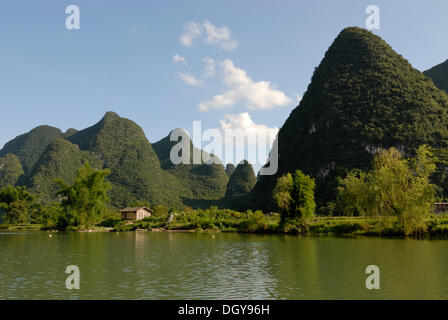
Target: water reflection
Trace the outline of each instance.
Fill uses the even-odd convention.
[[[50,237],[45,232],[0,232],[0,299],[351,299],[398,299],[448,299],[448,240],[381,239],[374,238],[295,237],[291,236],[265,235],[136,232],[122,233],[57,233]],[[70,291],[65,288],[65,267],[71,264],[79,266],[81,273],[81,290]],[[371,264],[379,265],[381,272],[381,290],[367,290],[364,285],[366,277],[365,268]]]

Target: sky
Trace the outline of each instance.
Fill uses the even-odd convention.
[[[38,1],[15,0],[0,2],[0,147],[13,138],[43,124],[55,126],[64,131],[70,128],[83,129],[99,121],[108,110],[139,123],[152,143],[166,136],[175,128],[183,128],[192,133],[193,121],[201,121],[202,130],[233,128],[249,132],[277,132],[305,92],[314,70],[339,32],[347,26],[366,27],[366,6],[375,5],[380,9],[380,30],[373,30],[416,68],[423,71],[448,59],[447,20],[448,0],[419,1],[415,0],[371,0],[309,1],[263,0],[213,1],[209,0],[149,1],[54,0]],[[75,4],[79,9],[80,29],[67,30],[66,21],[72,12],[66,13],[66,7]]]

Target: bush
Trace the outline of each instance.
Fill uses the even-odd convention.
[[[437,236],[448,236],[448,219],[436,217],[431,220],[428,224],[428,230],[429,234]]]
[[[114,217],[110,217],[102,221],[100,225],[104,227],[114,228],[121,220],[122,219]]]
[[[307,219],[303,218],[298,218],[300,219],[291,220],[287,221],[282,224],[282,231],[286,233],[306,233],[310,231],[309,224],[307,223]]]
[[[128,221],[119,221],[114,227],[114,231],[120,232],[129,231],[132,229],[132,225],[130,225],[126,222]]]
[[[446,224],[439,224],[441,225],[436,225],[431,227],[429,230],[429,231],[431,235],[442,236],[448,236],[448,225]]]
[[[368,228],[368,226],[364,224],[357,222],[347,222],[343,223],[337,224],[333,226],[332,231],[333,232],[337,234],[347,234],[354,233],[358,231],[366,231]]]
[[[145,229],[160,228],[164,227],[167,223],[168,217],[165,215],[158,215],[160,216],[151,215],[151,216],[135,222],[134,225],[135,229]]]
[[[259,210],[258,210],[254,212],[250,211],[247,212],[247,217],[244,221],[240,223],[239,230],[243,232],[257,233],[258,232],[266,232],[269,228],[269,224],[267,219],[265,215]]]

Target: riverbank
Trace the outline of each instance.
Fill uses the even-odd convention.
[[[190,217],[186,221],[182,219],[176,220],[170,223],[162,223],[156,220],[146,219],[136,222],[130,225],[125,225],[119,222],[114,228],[115,231],[134,231],[138,230],[157,231],[176,231],[219,232],[255,233],[270,234],[307,234],[314,235],[375,236],[395,236],[402,237],[405,235],[403,230],[396,218],[391,218],[379,220],[360,217],[317,217],[308,219],[306,230],[299,232],[287,232],[280,226],[280,217],[277,215],[268,216],[255,213],[251,213],[246,217],[242,217],[239,219],[229,219],[209,218],[195,219]],[[434,216],[428,220],[426,230],[422,230],[412,236],[416,237],[448,237],[448,216]]]
[[[271,234],[298,233],[296,232],[286,232],[280,228],[280,217],[276,215],[265,215],[258,211],[254,212],[242,213],[228,210],[227,214],[205,214],[201,215],[195,214],[177,214],[170,217],[160,216],[154,216],[138,221],[130,222],[114,217],[110,217],[95,225],[86,228],[80,227],[71,229],[66,231],[85,232],[112,232],[135,231],[170,232],[216,232],[239,233],[256,233]],[[375,236],[405,236],[395,217],[384,220],[369,219],[362,217],[316,217],[308,220],[307,230],[299,233],[314,235]],[[434,215],[428,220],[426,229],[412,236],[423,237],[448,237],[448,215]],[[31,231],[44,230],[54,232],[59,231],[39,224],[30,224],[15,226],[1,224],[0,230],[26,230]]]

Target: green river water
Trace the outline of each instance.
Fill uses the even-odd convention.
[[[335,237],[306,237],[275,235],[257,235],[214,233],[127,232],[123,233],[53,233],[51,237],[45,232],[17,232],[1,231],[0,236],[0,299],[448,299],[448,240],[391,239],[368,237],[351,238]],[[67,276],[64,269],[69,265],[77,265],[80,270],[80,290],[67,290],[65,283]],[[365,284],[368,275],[364,272],[368,265],[377,265],[380,270],[380,290],[367,290]]]

